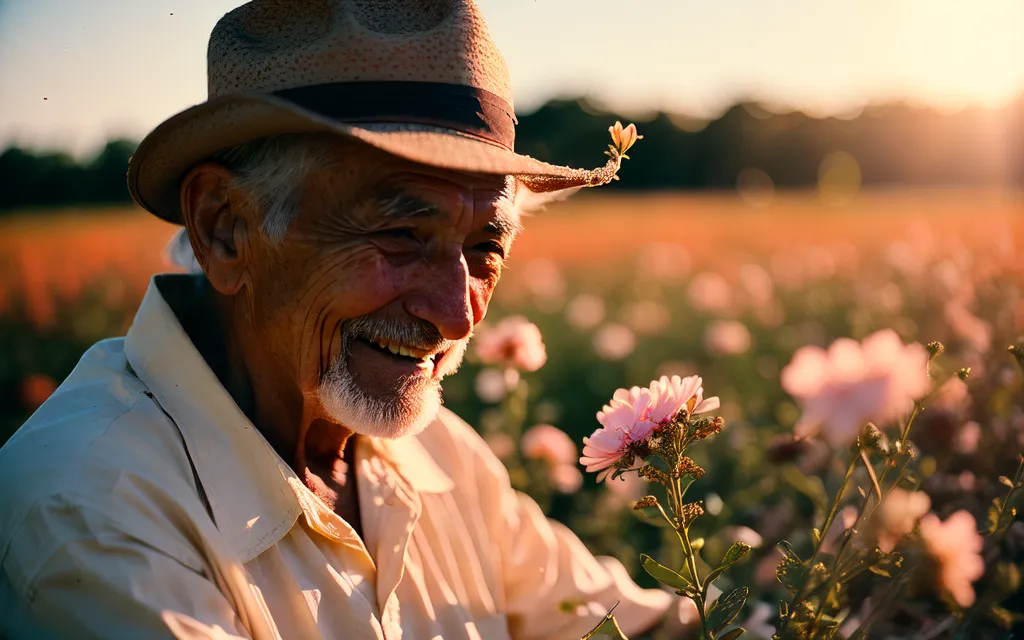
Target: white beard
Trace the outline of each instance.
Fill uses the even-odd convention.
[[[394,439],[418,434],[434,421],[443,403],[440,380],[458,369],[469,342],[468,338],[452,343],[448,352],[437,365],[438,369],[429,380],[413,377],[400,381],[396,393],[381,397],[369,394],[358,384],[346,363],[353,337],[350,332],[345,332],[342,342],[342,352],[331,364],[318,385],[317,392],[320,403],[331,419],[358,434],[371,437]]]

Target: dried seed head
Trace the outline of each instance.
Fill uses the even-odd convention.
[[[658,506],[658,501],[656,497],[652,495],[648,495],[637,500],[633,507],[636,511],[645,508],[649,508]]]
[[[705,475],[705,470],[698,465],[690,458],[683,456],[673,471],[673,477],[677,479],[685,475],[691,475],[698,479],[699,479]]]
[[[666,486],[670,481],[668,474],[664,471],[651,465],[644,465],[638,469],[638,476],[647,480],[650,482],[655,482]]]
[[[944,345],[938,341],[932,341],[927,343],[926,347],[930,355],[930,358],[934,358],[943,353],[945,349]]]
[[[682,511],[683,527],[688,526],[698,517],[705,513],[702,503],[698,501],[699,502],[688,503],[683,506]]]

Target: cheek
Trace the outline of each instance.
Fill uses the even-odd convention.
[[[496,275],[482,279],[474,277],[471,281],[470,291],[471,297],[471,305],[474,317],[474,325],[480,323],[486,316],[488,307],[498,280],[500,276]]]

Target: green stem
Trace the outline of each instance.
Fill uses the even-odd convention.
[[[821,551],[823,543],[835,517],[847,485],[856,467],[858,456],[854,456],[851,461],[846,471],[843,479],[830,508],[824,524],[807,565],[810,571],[813,567],[815,562]],[[789,611],[796,611],[798,603],[802,601],[809,594],[805,593],[806,586],[810,581],[808,580],[801,588],[794,597],[789,606]],[[788,620],[783,624],[788,624]]]
[[[669,525],[676,533],[684,553],[686,568],[695,591],[695,595],[692,599],[698,612],[701,621],[702,637],[707,640],[713,640],[713,636],[708,629],[705,611],[707,585],[703,584],[699,577],[694,551],[688,535],[688,527],[682,526],[677,526],[676,521],[681,523],[683,518],[680,494],[680,485],[677,479],[665,485],[673,504],[676,517],[674,522],[659,504],[658,510]]]

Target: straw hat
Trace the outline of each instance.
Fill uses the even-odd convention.
[[[603,185],[613,179],[625,152],[637,137],[632,125],[625,130],[616,122],[607,165],[590,171],[549,164],[514,152],[515,116],[507,66],[491,39],[479,10],[472,0],[254,0],[226,14],[212,31],[208,51],[208,100],[169,118],[146,136],[131,160],[127,176],[129,192],[140,205],[163,219],[180,223],[179,181],[191,167],[221,150],[264,137],[285,133],[326,132],[356,139],[410,161],[457,171],[516,176],[533,192],[551,192],[575,187]]]

